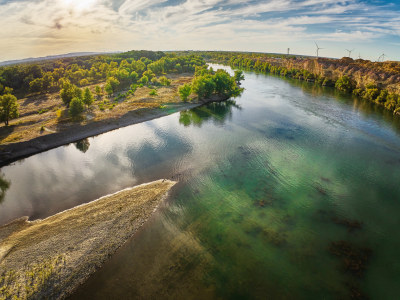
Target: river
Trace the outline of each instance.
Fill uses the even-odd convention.
[[[239,98],[221,103],[214,103],[147,122],[130,126],[32,156],[2,168],[0,177],[10,183],[0,198],[0,224],[28,214],[32,219],[42,218],[124,188],[163,178],[178,180],[166,202],[134,238],[127,243],[70,298],[75,299],[299,299],[332,299],[368,296],[373,299],[394,299],[400,295],[400,240],[397,235],[400,222],[400,120],[372,105],[311,84],[245,71],[244,92]]]

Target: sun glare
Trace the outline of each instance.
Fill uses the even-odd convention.
[[[87,10],[93,7],[97,1],[98,0],[62,0],[62,1],[68,8],[72,8],[76,10],[81,11]]]

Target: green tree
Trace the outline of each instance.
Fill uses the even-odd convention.
[[[236,87],[235,79],[228,74],[225,70],[218,70],[213,77],[213,80],[215,84],[215,92],[220,95],[229,96],[230,96],[231,93]]]
[[[244,80],[244,76],[243,71],[239,70],[235,70],[234,75],[235,82],[238,84],[240,84],[241,81]]]
[[[104,88],[107,94],[110,96],[113,94],[113,89],[111,83],[108,82],[108,84],[107,82]]]
[[[36,92],[41,92],[43,88],[43,79],[41,78],[36,78],[29,83],[29,87],[30,91],[35,93]]]
[[[102,94],[103,94],[102,89],[100,86],[96,86],[95,89],[96,94],[97,98],[101,98]]]
[[[14,95],[8,94],[4,94],[6,95],[0,96],[0,121],[4,122],[7,127],[10,119],[18,118],[19,114],[18,110],[19,106],[17,100],[17,99]]]
[[[180,86],[178,90],[180,97],[182,100],[183,101],[187,101],[187,100],[191,93],[192,89],[190,85],[188,84],[184,84],[186,85]]]
[[[143,75],[139,81],[139,83],[143,83],[141,84],[145,85],[149,82],[149,78],[145,75]]]
[[[84,108],[84,104],[81,98],[75,97],[71,100],[69,110],[70,115],[74,118],[78,116],[83,112]]]
[[[216,86],[216,85],[211,75],[202,75],[204,76],[199,76],[194,78],[192,85],[192,91],[196,94],[198,95],[199,99],[205,99],[210,97],[215,90]]]
[[[139,76],[137,72],[133,71],[130,73],[130,78],[133,83],[136,83],[138,79]]]
[[[89,88],[86,88],[84,91],[83,96],[83,100],[84,104],[88,107],[93,103],[94,99],[94,98]]]
[[[75,97],[82,98],[82,90],[77,87],[69,82],[70,81],[66,81],[63,86],[63,88],[60,92],[60,96],[64,104],[68,107],[69,107],[71,100]]]

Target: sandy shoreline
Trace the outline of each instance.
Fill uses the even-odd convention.
[[[198,103],[181,103],[169,105],[167,109],[141,109],[128,112],[120,118],[97,121],[84,125],[77,124],[73,127],[66,130],[38,137],[28,141],[8,144],[0,146],[0,167],[4,166],[17,160],[64,145],[120,128],[147,121],[165,116],[173,113],[203,105],[205,103],[202,102]]]
[[[10,299],[14,296],[21,298],[41,299],[45,298],[58,299],[63,298],[70,294],[93,273],[123,244],[145,223],[165,197],[175,182],[167,180],[160,180],[121,191],[59,213],[42,220],[28,221],[26,216],[0,227],[0,299]]]

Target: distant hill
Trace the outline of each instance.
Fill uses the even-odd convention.
[[[12,60],[0,62],[0,66],[4,66],[17,64],[28,63],[36,62],[45,60],[49,60],[63,58],[70,57],[87,56],[92,55],[105,54],[106,53],[98,52],[74,52],[76,53],[71,53],[56,55],[41,57],[33,58],[29,58],[18,60]]]

